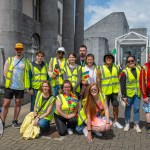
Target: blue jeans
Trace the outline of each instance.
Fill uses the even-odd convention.
[[[134,115],[133,119],[135,124],[139,124],[139,120],[140,116],[139,112],[140,108],[140,101],[141,99],[136,95],[134,95],[134,96],[130,98],[130,97],[127,98],[128,102],[128,104],[131,106],[126,106],[125,111],[125,121],[126,125],[128,123],[130,123],[131,111],[132,106],[133,104],[133,109]]]
[[[42,118],[42,120],[41,118],[38,122],[38,126],[43,129],[49,129],[50,127],[50,121]]]
[[[53,96],[56,97],[59,93],[59,91],[61,87],[60,85],[54,85],[56,86],[52,87]]]
[[[33,112],[34,110],[35,101],[38,90],[34,89],[33,88],[34,93],[35,94],[31,95],[31,99],[30,112]]]

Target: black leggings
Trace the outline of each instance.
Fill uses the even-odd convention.
[[[77,117],[73,117],[69,119],[67,119],[61,116],[56,114],[55,112],[54,115],[56,125],[59,135],[63,136],[66,135],[67,131],[67,128],[75,128],[77,124]]]

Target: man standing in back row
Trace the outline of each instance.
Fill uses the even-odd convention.
[[[76,63],[82,67],[84,67],[86,63],[86,60],[87,48],[85,45],[81,45],[79,49],[79,56],[76,61]]]
[[[4,101],[2,111],[2,117],[3,125],[5,125],[5,121],[11,101],[11,99],[13,99],[14,94],[15,96],[15,103],[14,118],[12,122],[12,126],[16,128],[19,128],[18,122],[18,118],[21,108],[22,98],[23,100],[24,95],[24,91],[25,89],[30,87],[29,72],[30,67],[28,59],[26,59],[23,55],[23,44],[21,43],[16,43],[15,48],[16,55],[13,57],[9,57],[6,61],[4,67],[5,84]]]

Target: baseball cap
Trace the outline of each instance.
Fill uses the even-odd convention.
[[[23,49],[23,44],[21,43],[16,43],[15,48],[16,49]]]
[[[59,51],[61,51],[65,53],[65,48],[63,47],[59,47],[56,52],[57,53]]]

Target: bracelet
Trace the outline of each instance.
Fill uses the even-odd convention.
[[[106,122],[106,124],[111,124],[108,122]]]
[[[91,132],[93,130],[88,130],[88,132]]]

